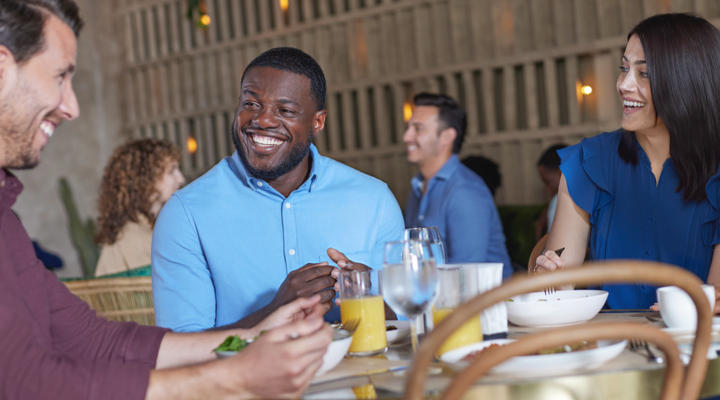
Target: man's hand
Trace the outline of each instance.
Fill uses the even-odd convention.
[[[321,297],[318,293],[308,298],[300,298],[280,307],[274,312],[253,328],[253,335],[258,335],[263,331],[268,331],[275,328],[302,320],[313,314],[323,315],[325,307],[320,303]]]
[[[314,264],[307,264],[297,270],[290,272],[280,287],[276,295],[271,304],[274,310],[299,298],[310,297],[316,294],[320,294],[320,302],[324,307],[325,314],[332,309],[332,301],[335,297],[335,290],[332,290],[336,283],[336,279],[330,274],[335,268],[331,266],[326,262]]]
[[[332,340],[332,328],[328,325],[323,325],[322,316],[322,309],[319,308],[307,318],[270,331],[263,335],[236,356],[222,361],[232,361],[227,366],[232,373],[230,375],[238,378],[244,390],[259,398],[277,398],[286,397],[297,398],[309,385],[315,373],[321,367],[323,356]]]
[[[363,271],[371,270],[371,268],[364,264],[351,261],[341,252],[333,248],[329,248],[327,251],[329,257],[338,265],[339,269],[334,269],[332,272],[332,276],[336,281],[334,287],[335,291],[339,293],[340,288],[339,283],[340,270]],[[397,316],[393,310],[385,302],[385,312],[387,320],[397,320]],[[335,300],[335,304],[339,307],[340,305],[340,300],[339,298]]]

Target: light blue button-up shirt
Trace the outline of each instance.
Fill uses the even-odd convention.
[[[153,289],[157,325],[180,331],[197,331],[233,323],[270,303],[288,273],[308,263],[330,261],[326,251],[333,246],[351,259],[377,269],[381,268],[385,242],[402,239],[404,226],[401,212],[395,198],[385,183],[319,154],[315,146],[311,146],[312,167],[309,179],[286,198],[267,183],[250,175],[236,153],[224,159],[204,175],[174,194],[161,211],[154,229],[152,247]],[[335,305],[325,320],[340,320],[339,309]]]
[[[499,262],[504,263],[503,278],[507,278],[512,275],[512,266],[506,247],[502,224],[491,193],[482,179],[475,173],[460,162],[457,155],[453,155],[427,183],[423,181],[420,174],[412,179],[412,188],[406,208],[405,223],[407,228],[438,226],[447,257],[446,263]],[[423,196],[423,184],[428,184],[427,190]]]

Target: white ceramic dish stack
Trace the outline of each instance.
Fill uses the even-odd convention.
[[[508,320],[512,323],[520,326],[535,327],[547,327],[579,324],[592,319],[603,308],[609,292],[601,290],[559,290],[554,293],[546,295],[542,292],[536,292],[518,295],[510,298],[514,301],[506,301]]]

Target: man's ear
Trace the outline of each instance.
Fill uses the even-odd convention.
[[[16,62],[14,56],[10,50],[6,46],[0,45],[0,88],[7,77],[8,71],[16,65]]]
[[[439,137],[440,141],[443,145],[447,145],[451,150],[452,151],[453,144],[457,136],[457,132],[454,128],[450,127],[443,129],[440,133]]]
[[[313,118],[312,125],[313,135],[313,139],[317,137],[317,135],[321,132],[324,127],[327,114],[327,110],[323,109],[315,112]]]

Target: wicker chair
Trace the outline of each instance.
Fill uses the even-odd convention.
[[[491,305],[517,294],[537,291],[547,287],[569,284],[584,284],[632,282],[645,282],[657,285],[675,285],[686,291],[694,301],[698,314],[697,334],[695,338],[692,356],[686,373],[679,358],[679,350],[671,337],[657,328],[638,323],[621,322],[607,323],[590,323],[544,331],[527,335],[511,344],[490,350],[456,377],[445,392],[442,399],[451,400],[459,399],[476,380],[494,366],[514,356],[527,354],[549,347],[585,340],[628,338],[642,340],[654,343],[665,353],[666,364],[662,400],[698,399],[707,370],[708,363],[706,357],[710,342],[712,314],[707,298],[701,288],[702,282],[689,271],[660,263],[635,261],[615,261],[569,269],[530,277],[516,276],[499,287],[478,296],[462,306],[437,325],[421,345],[411,365],[405,388],[405,399],[422,399],[425,386],[426,373],[439,347],[452,333],[469,319]]]
[[[89,304],[92,309],[96,310],[99,315],[110,320],[119,321],[132,321],[145,325],[155,325],[152,290],[151,277],[130,277],[126,278],[114,278],[81,280],[64,282],[70,291]]]

